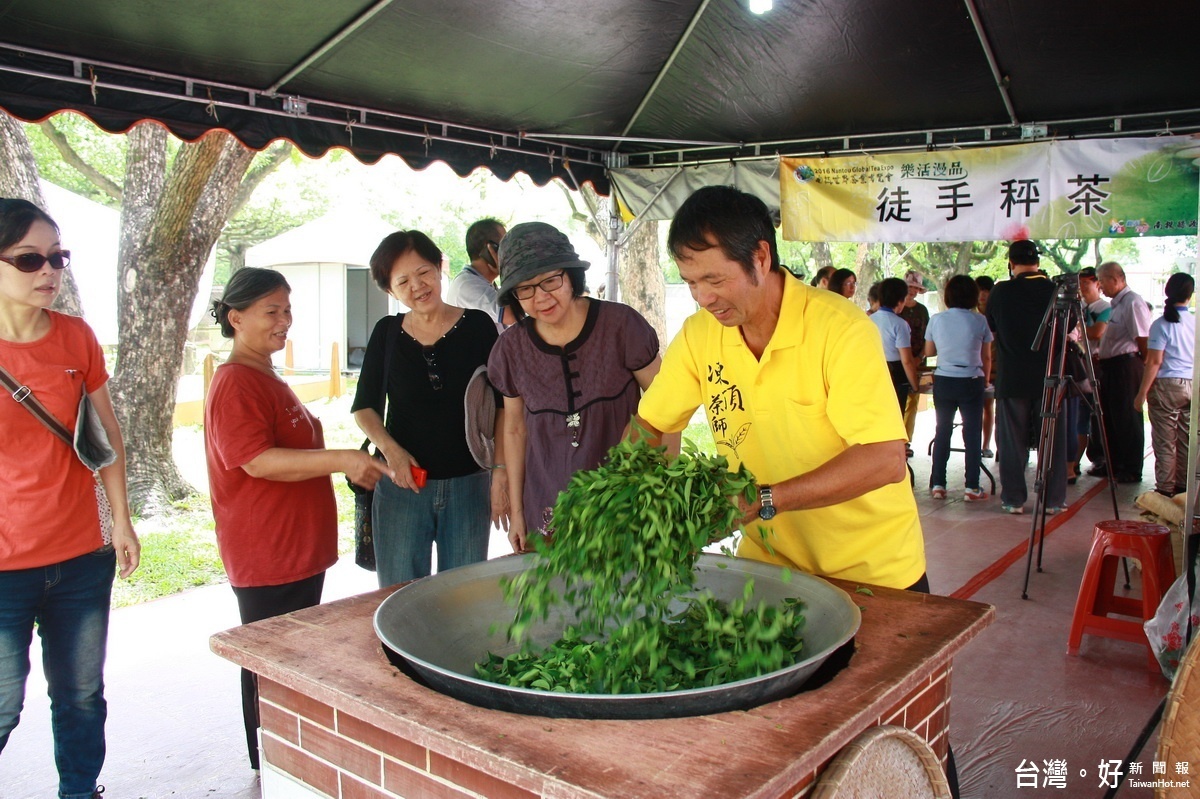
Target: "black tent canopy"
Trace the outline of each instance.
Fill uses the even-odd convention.
[[[11,0],[0,7],[0,108],[31,121],[68,109],[84,113],[106,130],[121,131],[143,119],[158,119],[184,140],[225,128],[256,149],[284,137],[312,156],[342,146],[367,163],[393,152],[418,169],[441,159],[462,176],[483,165],[505,180],[520,170],[541,184],[554,177],[608,191],[607,167],[661,166],[797,154],[858,152],[1022,141],[1033,138],[1134,135],[1200,130],[1200,86],[1195,31],[1200,28],[1200,3],[1154,0],[1135,6],[1074,0],[776,0],[774,9],[760,17],[749,12],[745,0],[468,0],[204,0]]]

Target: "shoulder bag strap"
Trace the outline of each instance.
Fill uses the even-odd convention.
[[[395,346],[401,326],[404,315],[402,313],[394,315],[385,335],[385,350],[382,377],[382,382],[381,394],[378,409],[382,420],[386,425],[387,380],[393,358]],[[370,439],[366,438],[360,448],[364,451],[369,451]]]
[[[388,330],[386,338],[380,406],[382,419],[386,422],[387,380],[392,361],[398,334],[401,328],[404,314],[400,313],[394,316]]]
[[[0,367],[0,384],[9,392],[13,399],[25,408],[53,433],[61,439],[74,450],[74,440],[71,434],[37,399],[28,387],[20,383],[2,367]]]

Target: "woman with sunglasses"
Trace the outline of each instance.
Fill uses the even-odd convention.
[[[372,524],[378,581],[381,587],[429,575],[432,570],[432,550],[436,542],[438,572],[486,560],[491,522],[507,528],[507,489],[503,470],[485,468],[475,459],[467,440],[466,397],[469,383],[480,368],[485,367],[497,335],[495,321],[482,311],[449,305],[442,300],[440,249],[424,234],[416,230],[395,232],[384,238],[370,258],[371,275],[380,288],[411,310],[398,316],[386,316],[376,324],[367,346],[352,409],[355,420],[395,475],[376,486],[372,508]],[[497,446],[496,461],[503,464],[502,448]]]
[[[34,624],[40,636],[49,695],[60,797],[98,797],[97,779],[104,761],[106,708],[103,679],[111,590],[115,570],[125,579],[139,566],[140,545],[132,525],[127,501],[124,448],[108,389],[104,355],[91,328],[81,319],[48,310],[59,292],[70,253],[61,247],[58,227],[44,211],[22,199],[0,199],[0,365],[67,429],[73,431],[82,393],[87,391],[118,458],[98,473],[112,512],[111,544],[104,544],[94,478],[70,446],[53,434],[30,410],[7,391],[0,398],[0,600],[0,752],[16,726],[23,704]]]
[[[575,471],[598,467],[610,448],[621,441],[643,391],[649,386],[660,365],[658,337],[647,321],[630,306],[587,298],[583,272],[589,264],[579,258],[567,237],[551,225],[534,221],[512,227],[498,250],[501,274],[500,299],[512,309],[519,321],[502,334],[489,361],[489,378],[503,397],[505,412],[503,431],[510,501],[509,539],[515,552],[527,551],[527,533],[545,530],[556,498]]]

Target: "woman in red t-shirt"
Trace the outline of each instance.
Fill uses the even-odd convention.
[[[112,583],[117,566],[126,578],[139,566],[140,546],[132,525],[127,502],[124,448],[109,393],[103,354],[93,332],[83,320],[48,310],[59,292],[70,253],[61,247],[58,227],[44,211],[22,199],[0,199],[0,366],[69,431],[74,429],[82,392],[87,391],[117,455],[116,461],[98,472],[112,511],[111,545],[103,542],[94,477],[71,448],[7,390],[0,398],[0,600],[0,752],[4,748],[22,709],[34,622],[42,642],[61,797],[93,797],[104,758],[106,705],[102,685]]]
[[[224,336],[234,340],[227,362],[216,370],[206,403],[205,424],[206,458],[218,545],[244,624],[320,604],[325,571],[337,561],[337,518],[330,474],[343,472],[356,484],[371,489],[381,475],[392,475],[386,465],[357,450],[324,450],[322,426],[273,368],[272,355],[284,348],[291,323],[290,287],[280,272],[246,267],[236,272],[212,310]],[[252,672],[242,670],[243,711],[251,768],[259,769],[257,741],[258,715],[257,682]]]

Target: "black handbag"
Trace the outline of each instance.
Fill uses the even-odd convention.
[[[376,564],[373,540],[372,522],[373,490],[364,489],[352,483],[348,483],[354,494],[354,521],[355,563],[359,566],[370,571],[376,571]]]
[[[373,540],[372,513],[374,490],[364,488],[353,483],[347,478],[347,483],[354,495],[354,522],[355,564],[371,572],[377,570]],[[403,314],[396,314],[386,334],[386,339],[381,396],[378,408],[382,419],[386,422],[387,378],[390,368],[396,337],[402,323]],[[364,440],[361,448],[364,452],[369,451],[370,443],[369,438]]]

